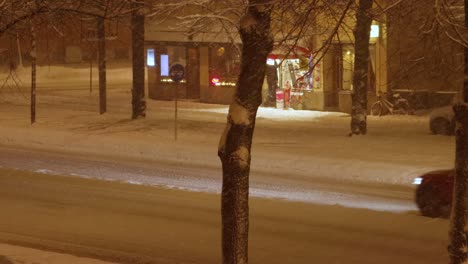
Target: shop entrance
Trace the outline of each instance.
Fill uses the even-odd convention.
[[[324,59],[324,65],[330,65],[326,68],[331,72],[325,75],[324,106],[329,109],[333,109],[338,107],[339,103],[339,93],[343,88],[343,77],[344,72],[343,69],[342,48],[340,44],[332,44],[329,50],[328,55]]]
[[[354,60],[355,53],[354,48],[354,44],[342,44],[342,50],[343,54],[342,55],[342,84],[341,89],[347,91],[353,91],[353,82]],[[376,51],[375,44],[371,43],[369,46],[369,53],[368,78],[368,93],[375,94],[376,92],[376,78],[375,74],[376,66]]]

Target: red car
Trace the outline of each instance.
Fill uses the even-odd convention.
[[[446,218],[449,217],[451,209],[455,169],[451,169],[449,170],[441,170],[429,172],[415,179],[414,184],[418,184],[415,197],[416,203],[422,215],[432,217],[442,217]]]

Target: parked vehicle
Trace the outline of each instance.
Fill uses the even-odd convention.
[[[443,107],[436,108],[430,113],[429,120],[429,124],[430,130],[433,134],[448,135],[454,135],[455,131],[455,122],[453,108],[451,105]]]
[[[453,168],[449,170],[441,170],[428,172],[415,179],[414,184],[418,185],[416,190],[415,199],[417,205],[422,215],[432,217],[442,217],[446,218],[449,217],[451,208],[454,179],[455,172]]]

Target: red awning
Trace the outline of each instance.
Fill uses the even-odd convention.
[[[268,58],[271,59],[282,59],[286,57],[291,58],[306,57],[306,58],[310,57],[311,51],[308,49],[304,47],[295,45],[294,47],[285,45],[280,45],[282,46],[275,46],[273,49],[272,53],[269,54]]]

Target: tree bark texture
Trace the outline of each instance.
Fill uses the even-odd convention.
[[[373,0],[359,0],[359,5],[356,11],[356,25],[354,30],[355,44],[355,60],[353,76],[352,106],[351,121],[351,134],[366,134],[367,130],[367,102],[368,80],[369,56],[369,44],[372,19],[369,15],[369,12],[372,7]]]
[[[220,142],[218,154],[222,163],[223,176],[222,197],[222,258],[223,264],[248,264],[249,200],[249,178],[251,155],[251,148],[257,110],[262,101],[262,95],[261,90],[265,74],[266,60],[273,47],[273,39],[270,34],[271,6],[269,0],[251,0],[245,14],[241,20],[240,33],[243,45],[242,50],[241,68],[237,84],[235,96],[230,106],[226,128]]]
[[[97,27],[98,47],[98,51],[99,85],[99,104],[100,114],[104,114],[107,110],[106,86],[106,58],[105,35],[105,22],[104,18],[99,17],[97,21]]]
[[[136,119],[141,117],[145,117],[146,113],[145,88],[145,65],[144,42],[144,24],[145,19],[142,8],[142,4],[134,3],[133,8],[131,23],[132,27],[132,59],[133,67],[132,65],[133,75],[132,100],[132,119]]]
[[[37,59],[36,38],[36,33],[34,23],[35,22],[31,21],[31,28],[30,26],[31,34],[31,54],[30,52],[31,58],[31,93],[30,97],[31,102],[30,109],[30,120],[31,124],[34,124],[36,120],[36,73]]]
[[[450,237],[450,243],[448,248],[450,259],[450,264],[457,264],[468,263],[467,259],[468,243],[467,239],[468,233],[468,224],[467,220],[468,216],[468,138],[468,54],[468,48],[464,47],[464,69],[463,102],[460,102],[454,106],[456,125],[456,143],[455,172],[452,209],[451,214],[451,222],[449,235]],[[465,0],[465,25],[465,29],[468,29],[468,0]]]
[[[467,252],[468,246],[467,242],[468,228],[467,223],[468,201],[467,190],[468,192],[468,109],[468,105],[461,103],[454,105],[455,116],[457,124],[456,135],[456,155],[455,168],[456,172],[454,181],[453,200],[451,216],[450,239],[450,244],[448,248],[451,264],[458,264],[467,263]]]

